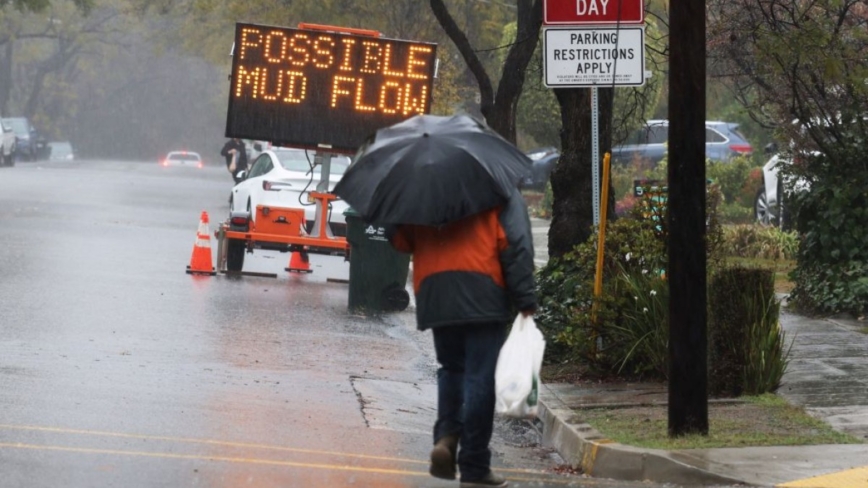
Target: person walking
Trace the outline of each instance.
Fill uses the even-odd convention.
[[[246,147],[243,141],[238,138],[233,138],[226,142],[221,150],[220,154],[226,158],[226,165],[236,185],[243,179],[238,176],[240,172],[247,169],[247,158]],[[235,164],[233,169],[233,159]]]
[[[441,226],[399,225],[390,228],[390,241],[396,250],[413,254],[413,282],[416,299],[417,328],[423,331],[431,328],[438,364],[438,396],[437,419],[433,429],[434,446],[430,455],[430,474],[438,479],[456,479],[456,464],[460,471],[460,487],[506,487],[508,481],[490,471],[491,453],[489,446],[493,430],[495,403],[495,369],[500,349],[506,338],[507,325],[513,321],[516,309],[525,316],[531,316],[536,308],[532,235],[527,207],[519,191],[515,188],[506,204]]]

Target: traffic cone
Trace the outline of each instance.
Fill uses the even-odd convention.
[[[207,212],[203,211],[201,215],[196,239],[194,245],[190,263],[186,271],[189,274],[199,274],[216,275],[216,271],[212,263],[212,259],[210,239],[209,220]]]
[[[292,251],[288,267],[284,269],[289,272],[308,273],[312,272],[310,266],[308,253],[304,251]]]

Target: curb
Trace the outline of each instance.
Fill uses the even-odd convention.
[[[660,483],[706,485],[752,484],[743,480],[723,476],[676,460],[669,451],[638,448],[617,443],[606,438],[587,423],[582,422],[573,411],[559,400],[544,392],[539,403],[539,417],[543,424],[543,445],[553,447],[568,464],[590,476],[625,481],[648,481]]]

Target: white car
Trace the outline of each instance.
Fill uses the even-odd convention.
[[[779,172],[781,166],[791,164],[790,158],[779,153],[772,156],[763,167],[763,186],[757,190],[754,206],[756,218],[759,223],[766,225],[775,225],[788,228],[790,224],[784,203],[785,187],[791,191],[800,191],[806,189],[808,185],[803,181],[790,182],[781,178]]]
[[[197,168],[202,168],[204,164],[201,157],[198,153],[190,151],[171,151],[160,161],[160,165],[164,167],[175,166],[183,166]]]
[[[284,148],[273,148],[265,150],[250,163],[243,180],[233,188],[230,198],[230,213],[248,211],[255,224],[256,206],[263,205],[278,207],[304,209],[308,233],[312,230],[316,215],[316,204],[309,199],[309,191],[316,191],[331,192],[346,171],[351,161],[347,156],[332,155],[330,162],[330,175],[328,185],[320,185],[322,167],[317,162],[315,151]],[[338,236],[346,236],[346,225],[344,213],[348,206],[343,200],[334,200],[323,214],[333,235]]]
[[[0,166],[13,166],[16,142],[16,136],[11,126],[4,120],[0,117]]]
[[[53,141],[48,143],[49,151],[49,161],[73,161],[75,158],[73,149],[71,143],[67,141]]]

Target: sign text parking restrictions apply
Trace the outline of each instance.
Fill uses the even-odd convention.
[[[644,27],[596,28],[548,28],[544,29],[545,69],[545,86],[550,87],[639,86],[644,85],[645,77],[644,48]]]
[[[330,145],[335,151],[353,152],[378,129],[399,122],[415,115],[429,113],[436,65],[436,44],[397,40],[350,33],[265,26],[239,23],[236,27],[226,132],[226,136],[269,141],[289,146],[314,148],[322,144]]]

